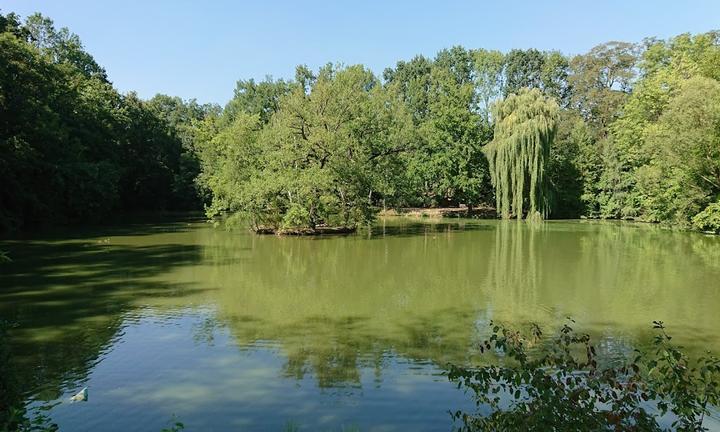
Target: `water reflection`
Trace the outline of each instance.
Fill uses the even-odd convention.
[[[32,371],[29,382],[48,383],[60,381],[68,372],[76,379],[84,375],[87,364],[92,364],[121,324],[120,316],[137,298],[173,295],[192,291],[184,283],[148,280],[173,266],[187,265],[198,260],[199,253],[196,245],[154,245],[131,247],[108,245],[101,242],[25,242],[20,246],[8,245],[13,252],[13,263],[3,268],[2,302],[0,306],[0,317],[14,324],[13,355],[20,373]],[[89,354],[81,357],[71,354],[77,347],[90,345]],[[45,366],[39,372],[36,367],[39,362]],[[59,370],[65,370],[63,374],[53,375]]]
[[[651,320],[663,319],[679,341],[694,350],[720,350],[716,328],[720,327],[720,238],[661,230],[648,226],[607,223],[549,222],[538,226],[502,221],[428,221],[384,220],[371,230],[349,236],[314,238],[281,238],[214,229],[205,224],[184,222],[94,233],[80,238],[2,242],[0,249],[9,250],[15,262],[1,268],[0,318],[16,323],[10,334],[11,368],[23,384],[11,398],[55,400],[68,390],[89,383],[102,397],[91,399],[93,413],[136,414],[140,427],[174,414],[193,414],[190,424],[210,426],[213,422],[272,426],[267,417],[283,411],[287,416],[315,422],[312,411],[331,403],[325,425],[335,427],[352,416],[369,426],[437,425],[448,420],[445,410],[463,400],[437,372],[448,363],[482,362],[474,348],[491,319],[520,325],[536,321],[547,327],[557,326],[569,314],[596,337],[606,356],[619,356],[649,341]],[[429,412],[400,420],[397,411],[370,415],[383,400],[410,412],[427,405]],[[56,417],[74,425],[73,413],[62,407],[54,410]],[[250,400],[263,406],[243,411],[237,406]],[[284,406],[285,397],[298,406]],[[120,422],[117,427],[132,428],[132,424]]]

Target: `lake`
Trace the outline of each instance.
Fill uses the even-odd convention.
[[[382,219],[371,229],[347,236],[304,238],[258,236],[242,230],[228,231],[195,218],[82,230],[0,243],[0,250],[7,250],[13,262],[0,265],[0,318],[12,323],[6,343],[11,353],[5,368],[13,373],[12,397],[32,407],[55,404],[47,413],[64,431],[159,431],[176,419],[190,430],[360,430],[364,431],[449,430],[452,425],[449,410],[469,409],[473,402],[442,374],[447,362],[466,364],[482,361],[475,344],[487,335],[490,319],[520,326],[535,321],[550,331],[572,316],[580,330],[591,333],[602,356],[612,361],[652,342],[652,320],[663,320],[676,341],[695,355],[709,349],[720,354],[720,237],[670,231],[646,224],[587,221],[552,221],[536,226],[513,222],[456,219],[434,220]],[[69,404],[68,398],[87,385],[89,401]]]

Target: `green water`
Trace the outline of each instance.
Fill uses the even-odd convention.
[[[490,319],[519,324],[535,321],[550,329],[571,315],[582,329],[596,337],[600,352],[607,357],[622,356],[651,340],[651,320],[664,320],[677,341],[696,354],[708,349],[720,352],[720,237],[668,231],[649,225],[593,222],[549,222],[535,227],[513,222],[446,220],[437,222],[390,219],[356,235],[318,238],[282,238],[218,229],[200,221],[187,220],[90,230],[18,241],[0,241],[0,250],[7,250],[14,262],[0,265],[0,318],[13,324],[6,342],[11,352],[5,373],[12,374],[12,398],[31,407],[58,402],[47,414],[64,430],[161,430],[175,416],[190,430],[282,430],[290,424],[305,430],[448,430],[451,425],[448,411],[472,406],[470,400],[441,374],[447,362],[463,363],[480,361],[474,343],[485,335]],[[69,404],[66,399],[86,385],[90,393],[88,402]]]

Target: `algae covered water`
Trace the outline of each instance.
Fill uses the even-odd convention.
[[[663,230],[650,225],[581,221],[553,221],[537,226],[513,222],[452,219],[436,220],[384,219],[368,230],[345,236],[287,238],[220,229],[198,220],[178,220],[71,232],[0,243],[13,262],[0,265],[0,318],[10,324],[4,344],[9,354],[3,365],[13,400],[29,407],[51,406],[45,413],[64,430],[160,430],[179,420],[190,430],[448,430],[452,424],[448,411],[469,408],[473,402],[442,374],[447,364],[482,361],[475,344],[486,335],[490,319],[520,325],[535,321],[550,329],[572,316],[581,330],[592,333],[604,357],[622,356],[651,341],[651,321],[663,320],[678,342],[693,353],[720,349],[720,237]],[[68,398],[88,386],[89,401],[70,404]]]

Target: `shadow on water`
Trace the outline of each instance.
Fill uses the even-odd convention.
[[[185,213],[171,214],[141,214],[117,215],[100,225],[89,224],[76,226],[55,226],[41,227],[33,231],[18,232],[5,239],[9,241],[16,240],[26,241],[40,239],[47,241],[55,241],[70,240],[80,238],[122,236],[148,236],[171,232],[186,232],[196,229],[198,223],[207,222],[207,218],[201,214]]]
[[[456,220],[440,219],[410,219],[404,217],[400,218],[379,219],[376,224],[369,227],[360,228],[355,232],[336,234],[328,234],[294,237],[309,240],[329,240],[341,238],[355,238],[380,239],[391,237],[405,238],[426,235],[434,235],[447,234],[455,232],[488,231],[495,230],[492,225],[482,223],[477,220],[460,219]]]
[[[167,296],[181,297],[200,291],[188,283],[169,283],[152,278],[174,267],[190,265],[199,261],[201,254],[197,246],[184,244],[122,245],[111,244],[93,238],[88,240],[62,241],[5,241],[0,244],[2,249],[9,251],[13,261],[0,266],[0,321],[4,321],[9,328],[3,349],[11,354],[2,368],[12,374],[12,382],[23,387],[8,389],[10,402],[22,407],[22,401],[32,395],[41,400],[54,400],[63,393],[67,384],[85,381],[90,371],[121,331],[124,313],[142,303],[143,298]]]
[[[488,224],[484,224],[475,220],[460,220],[454,221],[444,220],[417,221],[405,219],[401,221],[381,219],[377,224],[371,227],[368,231],[368,237],[372,239],[380,239],[386,237],[413,237],[421,235],[432,235],[445,234],[454,232],[487,231],[495,230],[493,226]]]

